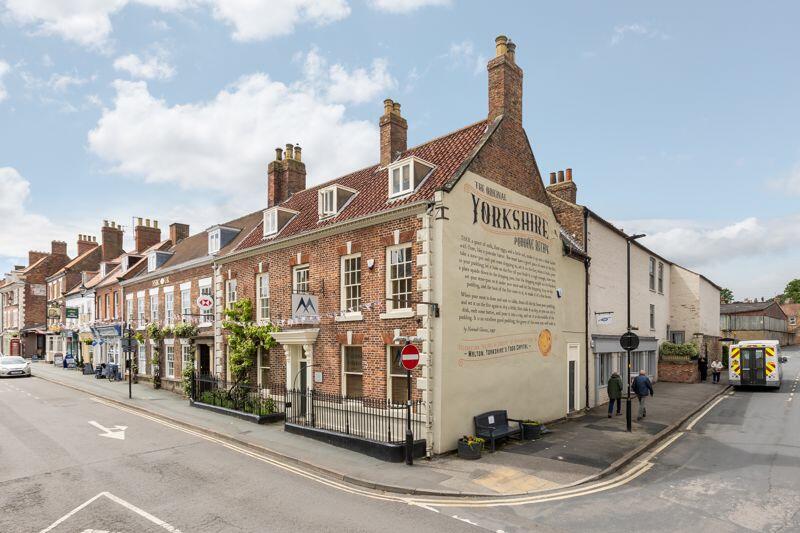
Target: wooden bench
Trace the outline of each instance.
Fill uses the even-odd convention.
[[[499,439],[508,438],[516,438],[521,439],[522,433],[522,420],[508,418],[506,410],[497,410],[480,414],[474,417],[475,431],[475,435],[491,442],[491,451],[495,452],[495,441]],[[513,422],[517,423],[517,427],[510,426],[508,422]]]

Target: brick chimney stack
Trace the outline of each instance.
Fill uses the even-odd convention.
[[[104,220],[101,230],[102,240],[102,261],[110,261],[120,256],[123,252],[122,244],[123,242],[123,230],[113,221]]]
[[[134,231],[135,248],[136,252],[141,253],[147,249],[161,241],[161,231],[158,227],[158,221],[153,219],[152,224],[149,218],[144,220],[140,217],[136,218],[136,225]]]
[[[274,161],[269,164],[268,169],[268,207],[280,204],[296,193],[306,188],[306,168],[301,159],[302,150],[299,145],[286,144],[285,160],[281,148],[276,148],[276,156]]]
[[[79,234],[77,242],[77,255],[80,256],[92,249],[98,246],[98,244],[95,237],[89,236],[90,235]]]
[[[548,192],[568,202],[575,204],[577,200],[577,187],[572,178],[572,169],[567,167],[566,171],[562,170],[550,173],[550,185],[546,187]]]
[[[47,252],[29,251],[28,256],[28,266],[32,265],[41,259],[49,255]]]
[[[488,62],[489,100],[488,98],[489,112],[488,116],[489,120],[493,120],[500,115],[504,115],[504,120],[509,120],[522,126],[522,119],[523,71],[515,62],[515,53],[516,45],[503,35],[499,35],[495,40],[496,44],[496,56]]]
[[[67,246],[66,242],[60,241],[51,241],[51,255],[62,255],[67,256]]]
[[[190,233],[190,229],[189,225],[181,223],[172,223],[169,227],[169,238],[173,246],[174,245],[189,237]]]
[[[408,126],[407,122],[401,115],[401,105],[387,98],[384,102],[384,112],[379,121],[380,131],[380,162],[381,166],[385,166],[394,161],[399,154],[407,151],[407,134]]]

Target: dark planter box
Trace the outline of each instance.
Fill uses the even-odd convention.
[[[542,425],[535,425],[523,424],[522,438],[525,440],[533,440],[540,436]]]
[[[472,460],[476,460],[480,458],[483,447],[483,444],[477,444],[470,447],[464,440],[458,440],[458,456],[463,459]]]
[[[328,444],[361,453],[384,461],[398,463],[405,461],[405,444],[388,443],[375,441],[352,435],[340,433],[318,428],[314,428],[287,422],[283,428],[287,432],[300,435],[324,442]],[[420,458],[426,456],[426,443],[424,439],[414,441],[412,452],[413,458]]]
[[[225,415],[231,416],[259,424],[263,424],[285,420],[285,413],[273,413],[265,415],[258,415],[239,411],[223,407],[190,400],[190,404],[191,406]]]

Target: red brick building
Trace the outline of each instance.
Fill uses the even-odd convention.
[[[279,346],[258,357],[256,379],[260,385],[278,384],[351,398],[341,402],[388,398],[405,401],[405,374],[396,358],[401,346],[410,339],[422,349],[421,363],[414,372],[413,397],[424,400],[425,437],[429,454],[454,449],[456,437],[473,431],[471,417],[489,409],[507,408],[511,417],[552,420],[567,413],[568,352],[581,372],[585,351],[583,255],[558,224],[522,123],[522,71],[515,61],[515,44],[501,36],[496,40],[497,55],[489,63],[488,118],[415,147],[407,147],[407,123],[398,103],[386,99],[381,124],[377,164],[308,189],[299,147],[280,148],[268,169],[266,208],[257,226],[231,251],[215,259],[217,304],[229,305],[241,297],[253,300],[257,321],[276,323],[282,330],[274,334]],[[225,354],[225,332],[217,336],[216,354]]]
[[[261,218],[261,213],[257,212],[217,225],[194,235],[189,235],[189,225],[177,223],[170,225],[169,239],[144,253],[144,259],[119,278],[125,303],[124,320],[144,335],[149,324],[155,324],[162,328],[173,327],[183,322],[197,325],[197,334],[189,338],[180,338],[170,335],[158,343],[159,371],[162,387],[171,390],[181,390],[182,370],[189,361],[194,361],[197,368],[202,374],[218,374],[225,371],[215,359],[213,354],[215,309],[201,310],[196,302],[201,295],[213,297],[213,262],[215,257],[235,248]],[[155,347],[152,340],[146,339],[145,344],[140,344],[137,359],[138,372],[144,378],[152,377],[154,368],[151,362]]]
[[[29,251],[28,266],[18,266],[8,274],[0,285],[0,310],[2,310],[2,343],[0,343],[0,352],[27,357],[37,356],[44,357],[46,349],[45,336],[47,325],[47,278],[64,267],[70,260],[66,252],[66,245],[59,241],[52,241],[50,252]]]

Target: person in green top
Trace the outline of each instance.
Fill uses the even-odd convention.
[[[621,415],[621,402],[623,386],[623,383],[620,376],[617,372],[613,372],[607,383],[607,391],[609,399],[608,416],[611,419],[614,408],[614,404],[616,403],[616,414]]]

